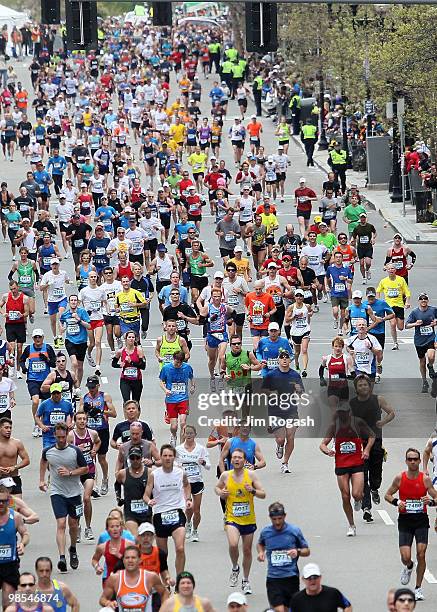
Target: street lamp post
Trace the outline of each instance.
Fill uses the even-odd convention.
[[[322,72],[318,72],[317,79],[319,83],[319,133],[318,150],[322,151],[328,149],[328,142],[326,136],[324,125],[324,81]]]
[[[393,125],[392,148],[392,166],[391,183],[392,189],[391,198],[391,202],[403,202],[402,187],[402,182],[400,160],[400,137],[397,125],[398,115],[398,101],[396,95],[394,95],[392,104],[393,110]]]

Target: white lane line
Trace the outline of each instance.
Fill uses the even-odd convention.
[[[100,379],[103,384],[108,384],[108,379],[107,377],[103,377],[102,375],[101,379]]]
[[[437,584],[437,580],[435,576],[427,569],[426,568],[424,575],[425,580],[429,583],[432,584]]]
[[[109,347],[105,344],[107,343],[102,342],[101,345],[102,348],[107,348]]]
[[[401,339],[401,341],[403,344],[413,344],[414,342],[414,338],[405,338]]]
[[[380,516],[385,524],[388,525],[392,525],[396,524],[394,522],[389,515],[387,511],[378,509],[377,511]]]

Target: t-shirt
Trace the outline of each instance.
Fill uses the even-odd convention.
[[[312,596],[307,594],[305,588],[293,596],[291,602],[291,612],[337,612],[338,608],[344,609],[352,605],[349,601],[338,589],[322,585],[321,592],[317,595]]]
[[[116,295],[116,303],[119,307],[119,317],[124,320],[129,321],[133,321],[139,318],[139,310],[137,306],[130,306],[129,302],[130,303],[144,303],[145,299],[143,295],[138,291],[134,289],[129,289],[127,292],[123,291]]]
[[[360,204],[356,206],[348,205],[344,210],[344,216],[348,221],[348,230],[350,234],[351,234],[359,222],[359,218],[361,213],[366,213],[366,209]]]
[[[388,305],[386,301],[381,299],[376,299],[371,305],[367,300],[362,302],[362,306],[366,309],[369,305],[377,317],[384,317],[385,315],[393,313],[392,308]],[[372,327],[371,332],[373,334],[385,334],[385,320]]]
[[[331,252],[334,247],[337,246],[338,242],[336,237],[333,233],[329,232],[325,233],[327,234],[321,234],[321,233],[317,235],[317,244],[324,244],[330,252]]]
[[[188,322],[183,318],[178,318],[178,312],[180,312],[186,316],[192,318],[196,318],[197,315],[193,308],[187,304],[181,302],[178,306],[174,307],[170,305],[165,308],[163,312],[163,321],[174,320],[176,321],[177,332],[179,335],[186,336],[189,332],[188,326]]]
[[[397,276],[392,280],[388,277],[383,278],[379,283],[377,289],[376,288],[377,293],[383,293],[387,304],[391,307],[397,307],[404,308],[404,298],[412,296],[404,278]]]
[[[340,276],[345,277],[348,279],[352,279],[352,272],[350,268],[345,266],[338,267],[334,265],[329,265],[326,271],[327,278],[330,279],[331,285],[331,296],[338,298],[343,297],[347,298],[348,296],[347,281],[339,278]]]
[[[257,358],[261,361],[266,361],[267,365],[262,369],[262,375],[266,376],[269,371],[274,370],[278,367],[278,358],[280,351],[287,351],[293,358],[293,350],[290,345],[290,343],[286,338],[280,337],[276,341],[272,341],[268,336],[260,339],[256,352]]]
[[[160,302],[163,301],[164,303],[164,308],[170,305],[170,293],[173,288],[173,285],[168,285],[163,287],[159,293],[158,298]],[[179,289],[180,301],[184,303],[188,304],[188,293],[187,288],[180,284]]]
[[[372,234],[376,234],[376,230],[374,226],[368,223],[364,224],[359,223],[353,230],[352,234],[353,238],[356,238],[357,250],[365,249],[372,246],[371,240],[372,238]]]
[[[60,317],[60,321],[66,325],[66,339],[75,344],[87,343],[88,339],[87,330],[80,322],[73,318],[70,309],[66,309]],[[81,320],[90,323],[90,317],[85,309],[81,307],[77,307],[77,313]]]
[[[237,243],[237,239],[240,235],[241,232],[239,224],[235,220],[227,221],[223,219],[217,223],[216,229],[217,231],[224,232],[224,236],[219,236],[219,247],[223,249],[232,250],[234,249]]]
[[[247,294],[245,300],[245,304],[252,319],[250,323],[250,328],[261,329],[267,329],[270,321],[270,319],[264,316],[266,313],[272,311],[275,307],[273,299],[270,294],[266,293],[259,295],[255,291]]]
[[[82,495],[82,486],[80,482],[80,476],[60,476],[57,469],[64,466],[67,470],[72,471],[80,467],[88,467],[85,458],[81,450],[76,446],[69,444],[65,448],[60,449],[55,445],[43,449],[42,454],[42,458],[48,462],[50,469],[50,496],[59,495],[69,498]]]
[[[291,549],[300,549],[309,547],[299,527],[293,524],[285,523],[281,530],[276,529],[272,524],[262,529],[259,538],[259,543],[265,547],[268,564],[267,578],[285,578],[299,575],[297,563],[297,559],[293,559],[287,555],[287,551]]]
[[[54,402],[50,397],[40,403],[36,414],[41,420],[44,425],[50,426],[50,429],[42,434],[43,440],[43,447],[45,448],[55,444],[56,440],[54,433],[54,426],[60,423],[66,423],[68,415],[73,419],[73,410],[71,402],[66,400],[61,400],[58,402]]]
[[[297,210],[301,212],[310,212],[312,207],[311,199],[317,197],[315,192],[311,189],[307,187],[302,187],[304,188],[299,188],[295,190],[295,197],[297,201]]]
[[[112,436],[112,440],[116,442],[120,439],[123,443],[130,440],[130,428],[131,422],[126,420],[116,424]],[[154,437],[153,431],[147,423],[143,421],[139,421],[142,426],[142,439],[149,441],[152,441]]]
[[[430,343],[434,342],[435,334],[435,328],[431,324],[434,319],[437,319],[437,307],[429,306],[424,310],[417,308],[412,310],[406,322],[408,324],[421,320],[422,324],[414,328],[414,342],[415,346],[425,346]]]
[[[164,382],[167,388],[171,391],[170,395],[166,396],[166,403],[177,403],[187,401],[189,397],[189,391],[188,386],[189,380],[192,380],[194,375],[191,365],[184,363],[179,367],[175,367],[172,362],[163,366],[159,375],[160,380]]]

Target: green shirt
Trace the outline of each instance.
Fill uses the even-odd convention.
[[[232,64],[232,73],[234,78],[242,78],[244,73],[245,67],[240,65],[241,64]]]
[[[248,384],[251,377],[251,372],[250,370],[246,373],[242,370],[241,365],[245,364],[250,366],[251,364],[249,356],[249,351],[243,350],[237,355],[233,355],[231,351],[227,353],[225,359],[227,374],[231,377],[227,384],[232,387],[239,386],[243,387]]]
[[[232,61],[238,57],[238,51],[234,48],[230,48],[225,51],[225,55],[228,59]]]
[[[222,64],[221,68],[223,74],[231,74],[232,72],[233,65],[231,61],[227,60],[225,60]]]
[[[35,280],[34,276],[34,272],[33,263],[30,261],[26,264],[19,263],[17,268],[18,280],[18,285],[20,289],[27,288],[33,288]]]
[[[354,206],[350,204],[345,208],[344,212],[344,216],[348,222],[348,230],[350,234],[351,234],[359,222],[359,218],[361,213],[366,213],[365,208],[361,205]]]
[[[325,235],[319,234],[317,236],[317,244],[324,244],[328,249],[331,252],[334,246],[336,246],[338,243],[336,236],[332,233],[328,231]]]

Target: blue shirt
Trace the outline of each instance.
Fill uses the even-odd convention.
[[[428,306],[426,310],[421,310],[420,308],[416,308],[411,311],[406,322],[407,324],[422,320],[422,324],[414,328],[414,342],[415,346],[425,346],[433,342],[435,337],[435,330],[431,323],[434,319],[437,319],[437,308],[430,306]]]
[[[82,325],[73,317],[70,309],[66,309],[62,314],[59,320],[66,325],[66,334],[65,339],[74,344],[86,343],[88,339],[87,333],[87,329]],[[77,313],[82,321],[89,323],[90,322],[90,318],[86,310],[81,307],[77,307]]]
[[[188,235],[188,230],[191,229],[196,229],[195,223],[192,221],[188,221],[188,222],[183,224],[178,222],[175,226],[175,230],[178,234],[179,238],[179,241],[186,239]]]
[[[347,281],[339,278],[341,276],[345,277],[348,279],[352,279],[352,273],[350,268],[345,266],[339,267],[335,265],[330,265],[327,269],[326,274],[331,283],[331,297],[342,298],[348,298],[348,288]]]
[[[358,333],[355,326],[357,319],[364,319],[368,324],[369,318],[367,313],[368,305],[364,307],[364,303],[357,307],[354,303],[348,306],[349,315],[351,328],[350,335],[354,335]]]
[[[297,563],[297,558],[293,559],[287,556],[285,552],[291,549],[305,548],[309,547],[300,529],[296,526],[286,522],[281,530],[277,530],[272,524],[262,529],[259,538],[259,544],[265,547],[268,564],[267,578],[285,578],[299,575]]]
[[[43,171],[36,171],[33,173],[35,181],[38,183],[39,188],[42,193],[48,193],[48,186],[51,180],[51,178],[49,174],[46,170],[41,170]]]
[[[62,423],[66,422],[68,416],[73,417],[73,410],[71,402],[61,399],[60,402],[56,403],[50,398],[41,402],[36,413],[44,425],[50,426],[50,430],[42,433],[43,443],[43,448],[54,445],[57,442],[54,434],[54,426],[62,422]]]
[[[193,371],[192,366],[186,363],[182,363],[181,367],[175,367],[172,362],[163,366],[159,375],[160,380],[164,382],[167,389],[171,390],[171,395],[166,396],[166,403],[177,403],[187,401],[189,397],[189,391],[188,386],[189,380],[193,380]]]
[[[367,308],[369,305],[377,317],[383,317],[387,314],[394,313],[393,309],[389,306],[385,300],[377,299],[370,305],[367,300],[363,302],[363,306]],[[370,330],[372,334],[385,334],[385,320],[376,325]]]
[[[262,337],[258,345],[256,356],[260,361],[266,361],[268,365],[262,369],[262,376],[264,377],[271,371],[278,367],[278,360],[279,352],[287,351],[293,359],[294,353],[287,338],[279,337],[275,343],[268,337]]]
[[[62,156],[53,156],[49,158],[47,165],[47,170],[48,172],[52,171],[52,175],[63,175],[65,168],[66,170],[67,164],[66,159]]]
[[[168,285],[163,287],[159,293],[158,298],[160,301],[164,301],[164,308],[170,305],[170,298],[169,300],[170,293],[173,288],[173,285]],[[186,288],[180,283],[179,287],[180,297],[180,302],[188,304],[188,292]]]
[[[109,244],[110,239],[105,237],[100,239],[94,237],[89,240],[88,244],[88,248],[93,254],[92,262],[95,266],[98,271],[109,265],[109,258],[106,252],[106,249]]]

